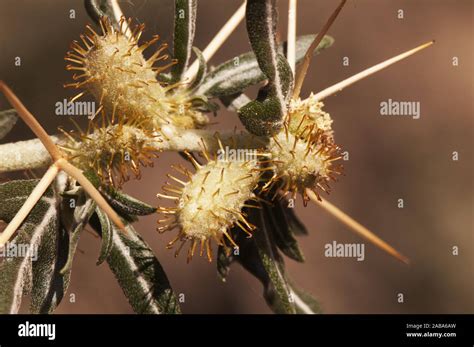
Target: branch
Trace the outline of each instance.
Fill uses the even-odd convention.
[[[36,139],[5,144],[0,145],[0,173],[10,172],[23,170],[43,168],[51,164],[51,157],[40,140]],[[209,151],[214,152],[218,149],[218,144],[216,140],[216,131],[206,130],[178,130],[170,126],[163,126],[162,131],[163,136],[159,140],[155,141],[151,144],[157,151],[182,151],[186,150],[192,152],[202,150],[203,141]],[[218,133],[222,141],[232,146],[235,144],[238,148],[255,149],[264,147],[266,139],[244,132],[239,134],[235,131],[230,132]],[[50,138],[55,144],[62,145],[66,142],[64,136],[51,136]]]

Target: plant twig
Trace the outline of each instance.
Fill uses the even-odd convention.
[[[202,54],[205,60],[209,61],[211,58],[217,51],[227,39],[236,28],[245,16],[245,7],[246,3],[245,0],[239,8],[225,24],[208,45],[203,51]],[[184,72],[183,80],[192,80],[196,74],[198,70],[199,66],[199,61],[197,60],[193,62],[193,63],[185,73]]]
[[[59,171],[59,169],[55,162],[55,164],[51,165],[37,185],[33,190],[20,209],[14,217],[0,236],[0,247],[4,246],[10,239],[15,232],[20,226],[34,207],[36,205],[50,185],[54,181]]]
[[[402,60],[432,45],[435,41],[433,40],[396,56],[389,59],[371,67],[357,74],[319,92],[314,96],[316,100],[321,100],[344,89],[345,88],[363,79],[368,77],[373,74],[386,68],[393,64]]]
[[[302,86],[312,58],[314,50],[316,49],[323,38],[337,17],[342,8],[345,4],[347,0],[342,0],[340,4],[336,9],[323,27],[318,34],[307,51],[298,73],[295,80],[295,86],[293,94],[293,99],[297,99],[300,94]]]
[[[379,248],[406,264],[409,264],[409,259],[405,256],[400,253],[395,249],[377,236],[365,227],[346,214],[338,208],[326,200],[319,200],[315,193],[309,189],[305,189],[310,199],[317,205],[321,207],[336,218],[358,234]]]

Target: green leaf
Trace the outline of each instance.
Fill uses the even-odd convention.
[[[113,232],[114,232],[112,223],[104,212],[100,208],[96,208],[96,213],[100,223],[102,240],[100,252],[98,260],[96,265],[100,265],[103,261],[107,259],[112,249],[113,243]]]
[[[276,38],[277,12],[275,0],[248,0],[246,8],[246,20],[247,30],[250,42],[260,68],[269,81],[271,91],[274,97],[278,98],[281,104],[282,113],[286,108],[285,95],[289,89],[291,81],[291,77],[287,76],[282,76],[290,69],[284,56],[280,54],[277,49]],[[283,71],[288,67],[287,71]]]
[[[189,89],[193,91],[201,85],[205,78],[207,73],[207,66],[206,61],[202,53],[198,48],[194,47],[193,46],[193,51],[194,51],[197,57],[199,62],[199,66],[198,71],[194,80]]]
[[[62,297],[54,285],[55,274],[59,272],[58,266],[58,246],[60,242],[60,230],[58,206],[60,199],[59,195],[53,188],[49,188],[35,206],[19,229],[14,239],[6,245],[18,249],[28,247],[30,254],[17,256],[3,262],[0,266],[0,313],[17,313],[20,307],[23,296],[31,292],[32,296],[32,308],[42,312],[47,311],[46,307],[56,307]],[[9,222],[21,207],[39,180],[22,180],[9,182],[0,185],[0,198],[2,202],[0,206],[0,219]],[[47,295],[55,291],[55,296]],[[41,305],[36,306],[40,301]]]
[[[66,262],[60,271],[63,276],[71,272],[72,264],[79,240],[83,230],[89,221],[96,208],[96,204],[92,199],[85,195],[83,190],[81,187],[76,198],[75,208],[73,209],[69,207],[69,201],[65,200],[63,204],[62,215],[62,224],[68,235],[68,253]]]
[[[150,248],[139,235],[130,224],[127,227],[127,235],[112,225],[112,247],[109,255],[106,260],[110,268],[116,277],[124,293],[135,312],[143,314],[161,314],[180,313],[178,301],[171,287],[167,277],[163,269]],[[95,229],[100,231],[101,229],[96,220],[92,219],[91,224]]]
[[[230,270],[230,266],[234,259],[234,256],[233,251],[223,246],[219,246],[218,248],[217,257],[217,269],[219,278],[224,282],[225,282],[228,274]]]
[[[296,313],[295,307],[291,299],[291,287],[287,281],[285,274],[284,262],[275,246],[270,230],[268,230],[262,211],[258,211],[260,221],[258,225],[259,229],[255,234],[255,241],[260,259],[272,285],[271,287],[267,285],[266,296],[267,302],[269,303],[276,313]],[[269,289],[273,287],[273,291]]]
[[[292,283],[292,281],[289,281],[292,289],[292,299],[295,305],[296,310],[298,314],[316,314],[322,312],[321,308],[318,302],[315,298],[305,291],[299,288]]]
[[[152,214],[156,212],[156,208],[139,200],[128,195],[110,186],[100,186],[98,189],[104,197],[110,204],[119,214],[123,214],[135,216],[143,216]]]
[[[281,127],[281,105],[275,97],[269,97],[262,101],[256,100],[250,102],[239,109],[238,114],[241,121],[249,132],[258,136],[270,136],[278,131]]]
[[[17,112],[13,109],[8,109],[10,110],[5,110],[0,112],[0,140],[4,138],[12,129],[16,123],[18,119],[18,117]]]
[[[304,262],[304,256],[295,238],[286,218],[284,208],[282,205],[283,201],[279,200],[273,201],[273,206],[263,206],[266,220],[274,237],[277,246],[283,253],[292,259],[299,262]]]
[[[223,249],[219,248],[218,262],[218,273],[224,269],[226,276],[229,271],[230,262],[237,261],[248,271],[261,281],[264,289],[263,295],[269,307],[276,313],[299,313],[310,314],[320,312],[319,305],[316,300],[307,293],[300,289],[291,281],[286,273],[284,262],[276,247],[274,237],[272,232],[270,232],[271,225],[266,218],[264,210],[251,210],[247,209],[246,212],[248,216],[249,222],[257,226],[257,230],[254,233],[254,238],[246,238],[238,228],[234,228],[231,232],[233,237],[239,246],[239,255],[231,254],[225,258],[226,254]]]
[[[248,35],[259,66],[262,71],[268,80],[268,84],[260,89],[257,99],[242,107],[239,111],[239,118],[248,131],[258,136],[270,136],[279,130],[282,125],[282,119],[287,111],[287,106],[293,85],[293,75],[290,67],[285,57],[278,53],[276,41],[276,32],[277,16],[275,0],[248,0],[246,10],[246,19]]]
[[[231,232],[233,237],[239,246],[239,255],[234,256],[231,260],[236,260],[248,271],[258,279],[259,279],[263,286],[263,296],[267,304],[275,313],[286,314],[292,314],[296,313],[296,308],[291,299],[291,287],[287,280],[285,273],[284,262],[275,245],[272,235],[267,228],[262,210],[246,209],[245,213],[247,214],[249,222],[257,226],[257,228],[252,238],[248,238],[237,228],[233,228]]]
[[[308,235],[308,232],[306,227],[300,220],[297,216],[293,208],[284,207],[282,206],[289,229],[291,230],[293,234],[298,235]]]
[[[181,80],[183,74],[187,69],[191,55],[191,50],[195,33],[195,26],[197,7],[197,0],[175,0],[174,36],[174,51],[173,58],[177,60],[177,62],[172,68],[171,72],[173,81],[176,82]]]
[[[234,112],[238,111],[241,108],[250,102],[251,102],[250,98],[241,92],[229,95],[224,95],[219,98],[220,100],[227,109]]]
[[[114,209],[123,217],[130,220],[129,216],[143,216],[152,214],[156,212],[156,208],[124,193],[108,185],[103,185],[100,179],[95,172],[91,170],[88,170],[83,173],[88,179],[99,191]]]
[[[242,92],[248,87],[264,81],[266,77],[260,69],[254,53],[248,52],[231,59],[218,66],[208,74],[196,93],[205,95],[210,98],[234,95],[238,96]],[[302,62],[307,51],[317,35],[310,35],[297,36],[296,47],[296,65]],[[335,40],[332,37],[325,35],[315,51],[315,54],[319,54],[323,50],[331,46]],[[278,46],[278,53],[283,54],[286,50],[286,42]]]

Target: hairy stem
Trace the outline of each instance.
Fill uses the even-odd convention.
[[[11,172],[30,169],[44,168],[52,163],[51,157],[39,139],[33,139],[31,140],[5,144],[0,145],[0,173]],[[210,152],[215,152],[218,148],[218,144],[216,138],[216,132],[207,130],[178,130],[170,126],[166,126],[162,128],[163,137],[159,140],[152,142],[157,151],[199,151],[203,149],[203,143]],[[219,138],[226,144],[230,146],[237,146],[238,148],[255,149],[263,147],[266,140],[248,133],[227,132],[218,134]],[[64,144],[66,140],[63,136],[50,136],[51,140],[58,145]]]

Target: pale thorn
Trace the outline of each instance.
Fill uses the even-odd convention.
[[[60,159],[57,161],[57,165],[70,176],[77,180],[77,181],[93,200],[95,201],[99,208],[101,208],[117,227],[125,233],[128,233],[126,228],[122,221],[116,212],[112,208],[90,181],[83,175],[82,171],[74,166],[64,159]]]
[[[334,94],[355,83],[359,81],[400,61],[432,45],[435,41],[434,40],[423,44],[415,48],[398,55],[380,63],[369,68],[357,74],[321,91],[314,95],[315,100],[319,101],[324,99],[329,96]]]
[[[54,164],[49,167],[49,168],[23,204],[19,211],[18,211],[14,217],[0,236],[0,247],[3,247],[10,239],[26,218],[41,198],[50,185],[54,181],[59,171],[59,169],[55,162]]]
[[[345,4],[347,0],[342,0],[340,4],[332,14],[328,20],[318,34],[308,49],[306,53],[302,64],[295,79],[295,85],[292,98],[296,100],[299,97],[301,90],[305,77],[310,65],[314,50],[316,49],[323,38],[335,20]]]
[[[121,19],[125,17],[119,5],[117,0],[107,0],[112,9],[113,14],[116,22],[120,22]],[[123,23],[122,29],[122,33],[127,39],[131,39],[132,33],[128,24],[126,20],[124,20]]]
[[[287,58],[290,68],[295,76],[296,60],[296,51],[297,19],[297,0],[289,0],[288,22],[287,39]]]
[[[409,264],[409,259],[405,256],[400,253],[395,249],[377,236],[372,232],[326,200],[322,199],[320,201],[314,192],[310,189],[306,189],[306,192],[309,198],[317,205],[321,207],[337,219],[354,231],[360,236],[364,238],[379,248],[406,264]]]
[[[228,38],[240,23],[245,16],[246,1],[245,0],[241,6],[238,9],[224,25],[203,51],[202,54],[206,62],[209,61]],[[199,61],[195,60],[191,66],[186,70],[183,76],[183,81],[191,81],[195,76],[199,68]]]

